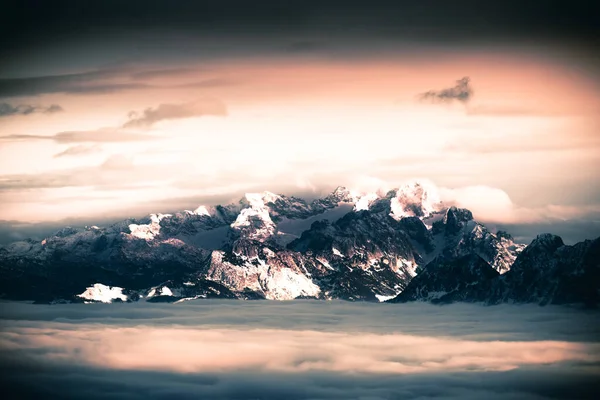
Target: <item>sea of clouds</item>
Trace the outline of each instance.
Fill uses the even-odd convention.
[[[500,398],[504,399],[595,398],[600,377],[600,312],[573,308],[508,305],[489,307],[464,304],[437,306],[419,303],[398,305],[342,302],[296,301],[289,302],[204,300],[174,305],[149,303],[73,305],[37,305],[22,303],[0,303],[0,380],[4,388],[19,398],[46,396],[53,398],[113,398],[308,399],[460,399]]]

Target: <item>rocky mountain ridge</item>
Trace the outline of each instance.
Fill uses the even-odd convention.
[[[449,260],[435,260],[427,265],[421,273],[411,281],[407,288],[389,302],[404,302],[417,300],[444,303],[460,301],[479,302],[488,304],[511,303],[564,304],[583,304],[589,306],[597,306],[600,302],[600,238],[581,242],[571,246],[565,245],[559,236],[548,234],[540,234],[519,255],[508,272],[500,275],[480,257],[474,254],[461,259]]]
[[[491,281],[496,277],[515,277],[525,261],[519,261],[525,245],[517,244],[507,233],[494,233],[474,220],[470,211],[442,204],[435,194],[419,183],[414,182],[382,194],[355,192],[339,187],[327,196],[311,201],[267,192],[248,194],[237,203],[221,206],[200,207],[173,214],[153,214],[141,220],[130,219],[107,227],[65,228],[41,241],[28,240],[15,243],[0,249],[0,294],[3,298],[44,302],[77,301],[180,301],[199,298],[227,298],[284,300],[302,298],[384,301],[388,299],[435,300],[429,293],[444,293],[447,299],[467,301],[493,301],[466,290],[478,284],[472,280]],[[499,288],[489,292],[500,301],[510,301],[513,297]],[[447,278],[421,290],[436,279],[437,272],[450,271]],[[535,297],[519,297],[514,301],[536,301]],[[458,285],[454,290],[445,290],[451,281]],[[510,273],[514,263],[518,272]]]

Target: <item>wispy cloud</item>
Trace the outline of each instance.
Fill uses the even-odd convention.
[[[212,99],[207,99],[191,103],[177,104],[161,104],[154,108],[147,108],[142,113],[134,112],[130,112],[130,120],[123,125],[124,128],[137,127],[142,127],[147,128],[161,121],[194,117],[207,116],[227,116],[227,111],[226,106],[220,101]]]
[[[195,69],[180,68],[136,71],[132,68],[109,68],[100,70],[68,74],[39,76],[20,78],[10,78],[0,79],[0,98],[27,96],[56,93],[78,94],[82,95],[110,93],[131,90],[178,87],[212,87],[233,84],[228,80],[214,77],[198,81],[194,75]],[[156,85],[148,82],[158,78],[180,77],[186,75],[190,81],[184,84],[180,83],[175,85]]]
[[[119,69],[105,69],[71,74],[53,75],[18,78],[10,78],[0,79],[0,97],[5,97],[28,96],[52,93],[96,93],[128,88],[132,88],[139,87],[140,84],[122,84],[110,83],[100,84],[100,82],[118,77],[122,75],[123,71]]]
[[[58,143],[99,142],[126,142],[152,140],[158,137],[130,131],[136,129],[147,130],[160,121],[206,116],[224,116],[228,114],[225,104],[215,99],[205,99],[194,102],[178,104],[161,104],[154,108],[150,107],[140,113],[133,111],[129,113],[129,120],[119,127],[106,127],[93,130],[60,132],[53,135],[40,135],[18,134],[0,136],[0,141],[52,140]],[[56,156],[74,154],[69,152]],[[79,151],[84,148],[79,148],[72,151]]]
[[[75,143],[92,142],[96,143],[109,142],[121,142],[144,141],[157,139],[156,136],[147,135],[129,132],[119,128],[113,128],[109,127],[95,130],[79,131],[72,131],[60,132],[53,135],[46,136],[42,135],[37,135],[17,134],[4,136],[0,136],[0,140],[9,141],[47,140],[54,141],[58,143]]]
[[[549,116],[558,117],[567,115],[564,110],[558,110],[542,109],[531,104],[515,103],[513,98],[508,103],[474,104],[470,101],[474,98],[474,91],[469,77],[464,77],[456,81],[455,86],[439,90],[432,90],[416,95],[420,101],[428,101],[434,103],[450,103],[457,101],[464,105],[464,111],[468,116],[513,117],[544,116]],[[574,114],[571,111],[569,115]]]
[[[498,136],[478,137],[471,135],[456,139],[444,145],[442,150],[446,153],[467,154],[471,155],[492,154],[499,154],[503,153],[508,154],[543,152],[562,152],[571,150],[592,149],[600,147],[600,138],[594,136],[575,133],[567,137],[548,134],[547,132],[516,136]]]
[[[455,86],[438,90],[432,90],[419,94],[419,98],[424,101],[443,102],[449,102],[458,101],[465,104],[473,97],[473,91],[471,86],[469,77],[464,77],[458,80],[457,79]]]
[[[477,105],[479,106],[469,107],[466,111],[468,115],[479,116],[524,116],[539,115],[543,113],[539,110],[536,110],[532,108],[528,107],[513,105]],[[548,112],[547,115],[555,115],[552,113]]]
[[[148,70],[137,72],[131,73],[131,78],[136,81],[141,80],[149,80],[157,78],[177,76],[177,75],[188,74],[196,71],[196,69],[186,68],[168,68],[164,69],[158,69]]]
[[[120,154],[116,154],[112,155],[105,160],[101,166],[101,169],[108,170],[125,170],[134,168],[133,158],[125,155]]]
[[[50,114],[65,111],[60,105],[56,104],[52,104],[49,106],[41,106],[25,104],[21,104],[15,106],[8,103],[0,103],[0,117],[4,117],[16,115],[28,115],[36,113],[41,113]]]
[[[575,206],[569,205],[552,204],[535,207],[524,207],[514,203],[508,194],[503,189],[480,185],[478,186],[469,186],[451,189],[447,188],[440,188],[440,196],[446,205],[454,205],[471,210],[476,220],[486,223],[498,224],[516,224],[525,225],[556,221],[579,220],[597,220],[600,216],[600,204],[579,205]]]
[[[101,147],[97,145],[83,145],[79,145],[71,146],[66,149],[65,150],[54,155],[54,158],[58,158],[68,156],[79,156],[93,154],[101,151]]]

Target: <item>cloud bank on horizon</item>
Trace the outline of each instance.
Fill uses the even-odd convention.
[[[341,185],[369,190],[369,181],[395,186],[418,175],[436,183],[447,200],[472,209],[478,219],[507,224],[550,224],[584,220],[593,225],[600,206],[599,70],[586,39],[593,9],[547,6],[533,13],[511,0],[502,7],[537,23],[516,18],[510,24],[494,6],[473,8],[439,2],[438,6],[386,4],[369,10],[352,2],[308,2],[282,7],[267,3],[256,8],[240,3],[235,12],[216,3],[200,7],[193,2],[183,2],[176,13],[167,2],[143,6],[137,0],[115,9],[106,4],[96,4],[76,19],[71,16],[79,5],[40,6],[23,14],[23,5],[11,4],[3,14],[22,22],[23,30],[0,37],[13,39],[0,51],[0,220],[24,222],[127,217],[191,207],[199,203],[235,201],[246,191],[268,191],[316,196]],[[576,26],[562,24],[565,15],[582,22]],[[486,25],[473,24],[485,15]],[[414,101],[419,92],[423,101]]]

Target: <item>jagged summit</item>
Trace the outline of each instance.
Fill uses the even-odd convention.
[[[332,191],[333,192],[326,197],[329,197],[334,198],[342,202],[344,201],[351,202],[353,198],[351,191],[344,186],[338,186]]]
[[[214,210],[209,211],[209,210],[210,209],[203,205],[201,205],[192,212],[193,214],[198,215],[210,216],[212,215],[211,211],[215,212],[214,211]]]
[[[270,213],[270,217],[275,221],[285,217],[298,218],[303,218],[323,212],[328,209],[336,207],[341,203],[353,204],[355,211],[367,210],[373,205],[380,201],[386,202],[389,208],[391,216],[397,219],[414,216],[421,218],[426,218],[437,212],[443,211],[443,205],[439,199],[437,191],[433,185],[413,181],[389,191],[386,195],[381,195],[375,192],[363,192],[349,189],[344,186],[338,186],[328,195],[310,202],[294,196],[288,196],[267,191],[259,193],[246,193],[237,204],[232,204],[225,206],[209,206],[201,205],[193,211],[186,211],[190,214],[209,216],[215,216],[219,211],[219,207],[223,207],[240,212],[246,208],[257,209],[263,207],[268,207]]]
[[[464,209],[460,209],[452,205],[446,212],[443,219],[444,230],[446,234],[455,234],[465,227],[469,222],[473,221],[473,216],[470,210]]]
[[[428,184],[414,181],[401,186],[389,192],[387,196],[390,196],[392,216],[398,219],[405,217],[415,216],[424,218],[429,216],[435,212],[442,210],[443,206],[436,188]]]
[[[284,196],[280,195],[267,191],[265,191],[261,193],[246,193],[244,197],[240,200],[240,204],[253,206],[264,205],[270,203],[274,203],[279,200]]]
[[[284,300],[299,297],[308,298],[380,301],[394,297],[409,289],[415,278],[432,299],[448,284],[448,298],[470,301],[489,295],[488,299],[528,301],[535,298],[552,299],[552,293],[559,293],[564,298],[577,298],[568,287],[542,293],[536,285],[537,297],[521,295],[533,273],[546,285],[555,281],[544,276],[570,276],[565,268],[568,263],[594,283],[594,253],[584,245],[572,249],[554,235],[539,235],[526,250],[505,232],[493,233],[475,220],[469,210],[452,207],[445,209],[438,200],[437,193],[425,184],[411,182],[385,194],[359,193],[340,186],[324,197],[311,200],[269,192],[248,193],[235,204],[206,206],[171,214],[153,214],[139,220],[128,219],[107,227],[65,228],[42,241],[24,240],[0,249],[0,298],[49,302],[61,300],[76,301],[174,301],[211,297]],[[477,280],[501,282],[482,289]],[[414,297],[425,291],[411,289]]]
[[[539,234],[531,243],[530,246],[532,248],[542,248],[545,250],[554,251],[560,247],[564,245],[562,238],[556,235],[548,233]]]
[[[241,204],[245,203],[246,207],[242,209],[234,222],[229,226],[236,230],[243,231],[244,235],[251,239],[259,240],[263,241],[275,233],[276,227],[270,216],[266,203],[277,201],[280,197],[269,192],[265,192],[261,194],[255,193],[247,193]]]

